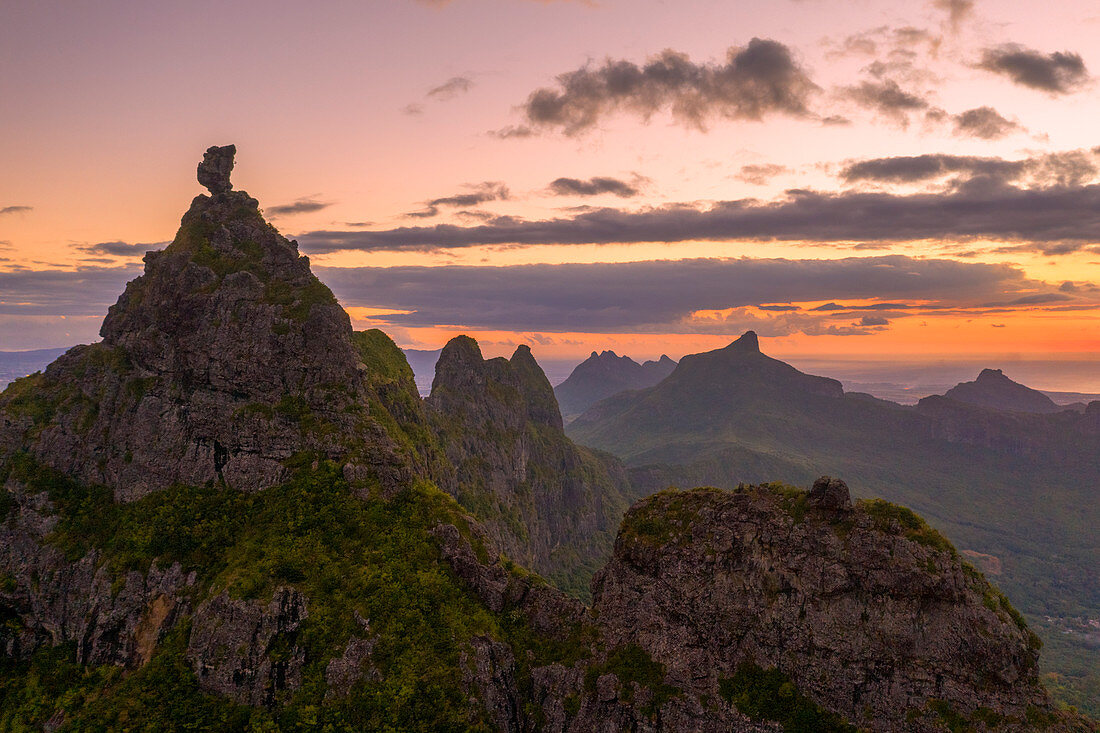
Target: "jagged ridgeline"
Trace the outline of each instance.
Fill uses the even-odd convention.
[[[1008,602],[915,515],[886,503],[851,504],[842,482],[823,480],[809,493],[781,486],[660,493],[631,507],[612,546],[612,533],[632,496],[618,460],[574,446],[565,436],[553,390],[526,347],[509,359],[483,359],[474,341],[459,337],[443,350],[431,398],[421,401],[402,352],[380,331],[358,332],[295,246],[264,221],[255,200],[230,186],[234,148],[209,149],[198,172],[211,194],[195,198],[172,245],[146,256],[146,268],[108,312],[99,343],[72,349],[40,373],[13,383],[0,399],[0,730],[327,730],[677,730],[681,731],[1087,729],[1086,721],[1054,709],[1036,674],[1037,642]],[[574,597],[607,556],[592,584],[591,607]],[[523,566],[575,591],[570,596]]]

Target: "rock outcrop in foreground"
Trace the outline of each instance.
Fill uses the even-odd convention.
[[[458,338],[443,351],[430,400],[420,401],[409,366],[394,343],[380,331],[352,332],[348,318],[291,243],[263,221],[254,200],[231,187],[232,146],[209,150],[198,172],[213,195],[196,197],[173,244],[146,257],[146,273],[129,285],[104,322],[102,343],[73,349],[40,374],[15,382],[0,398],[0,727],[6,730],[193,730],[760,731],[1088,730],[1087,722],[1056,710],[1036,677],[1038,642],[1006,600],[913,513],[882,502],[852,504],[845,483],[824,477],[808,493],[782,486],[660,492],[627,511],[610,560],[593,579],[590,607],[515,563],[521,557],[540,567],[591,570],[626,490],[619,464],[566,441],[553,391],[528,349],[486,362],[472,339]],[[725,356],[770,373],[790,371],[759,356],[753,337]],[[833,393],[831,381],[796,376],[809,390]],[[556,579],[575,583],[579,570]]]
[[[823,478],[809,494],[781,487],[747,487],[734,492],[711,489],[662,492],[638,504],[626,515],[613,558],[594,580],[594,604],[608,648],[636,644],[667,668],[666,682],[698,698],[719,697],[746,666],[780,671],[804,696],[859,727],[874,730],[939,730],[946,710],[973,722],[996,718],[1009,727],[1026,729],[1030,714],[1049,705],[1038,678],[1038,641],[1003,596],[960,559],[948,542],[906,509],[876,500],[851,506],[844,483]]]

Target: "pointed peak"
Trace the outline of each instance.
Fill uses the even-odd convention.
[[[598,352],[594,350],[594,351],[591,352],[589,359],[597,359],[599,356]]]
[[[755,331],[749,330],[727,347],[729,349],[738,351],[760,353],[759,340]]]

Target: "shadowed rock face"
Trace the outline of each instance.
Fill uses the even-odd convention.
[[[445,345],[436,366],[436,377],[427,403],[448,459],[455,469],[441,480],[444,487],[479,518],[494,540],[509,557],[577,591],[584,591],[594,561],[609,552],[614,530],[631,494],[622,464],[608,456],[599,455],[573,444],[562,432],[562,420],[551,385],[527,346],[520,346],[511,358],[484,359],[476,340],[460,335]]]
[[[352,343],[351,321],[328,289],[310,271],[309,260],[262,218],[255,198],[231,189],[228,176],[233,166],[233,146],[210,148],[199,167],[199,178],[214,194],[195,197],[173,242],[165,250],[146,254],[144,275],[129,283],[101,327],[102,343],[74,348],[47,368],[38,388],[48,408],[46,420],[0,425],[0,446],[27,441],[38,460],[83,480],[112,486],[120,498],[133,499],[176,482],[199,484],[218,479],[240,489],[255,490],[278,483],[287,475],[282,461],[305,449],[333,458],[346,456],[359,442],[384,455],[371,459],[386,473],[390,447],[368,418],[363,367]]]

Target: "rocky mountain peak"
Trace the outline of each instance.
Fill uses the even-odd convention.
[[[510,359],[496,358],[485,360],[476,340],[463,335],[454,338],[444,347],[436,364],[436,374],[429,401],[445,411],[490,410],[498,409],[512,415],[503,422],[511,424],[527,421],[550,426],[560,430],[562,426],[561,417],[552,387],[527,345],[520,345]]]
[[[346,455],[346,445],[362,442],[360,422],[366,419],[364,366],[353,345],[351,322],[329,289],[312,274],[308,258],[262,218],[257,201],[244,192],[231,190],[234,146],[209,148],[198,168],[198,178],[213,194],[195,197],[172,243],[162,251],[146,254],[144,274],[129,283],[102,323],[100,343],[74,349],[48,368],[40,389],[57,402],[51,423],[42,428],[34,450],[41,461],[80,478],[113,486],[120,497],[132,499],[176,482],[199,484],[218,479],[240,488],[257,489],[277,483],[285,476],[284,461],[297,452],[317,448],[329,456]]]

